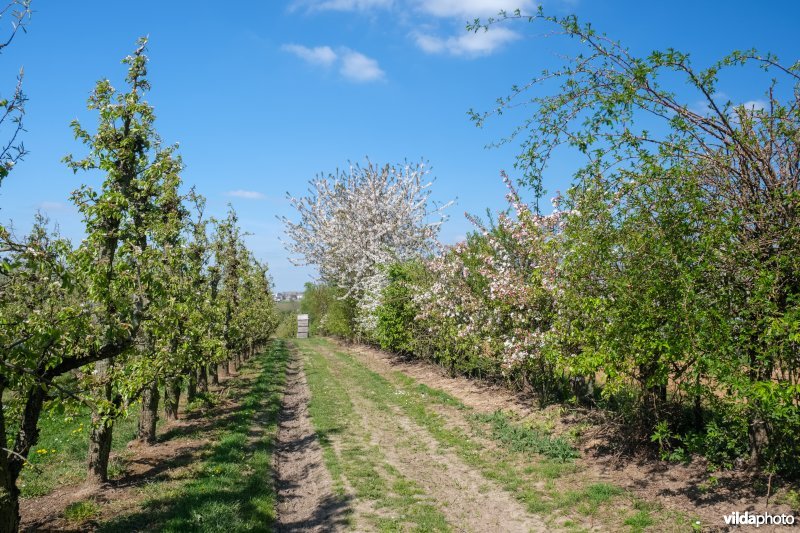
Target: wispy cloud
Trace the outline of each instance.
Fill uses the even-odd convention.
[[[496,15],[502,10],[510,13],[519,8],[524,13],[533,11],[536,5],[535,0],[294,0],[289,7],[290,11],[304,9],[310,12],[319,11],[338,11],[363,12],[378,9],[388,9],[394,7],[405,10],[412,9],[430,15],[442,18],[462,18],[487,17]]]
[[[385,75],[384,71],[380,68],[377,61],[358,52],[348,50],[343,54],[340,72],[346,79],[357,82],[367,82],[378,81],[384,79]]]
[[[745,109],[755,111],[760,111],[766,109],[767,102],[763,100],[751,100],[741,104]]]
[[[238,189],[236,190],[232,190],[225,193],[227,196],[245,199],[254,200],[261,200],[266,199],[266,195],[260,192],[256,191],[251,191]]]
[[[338,63],[341,76],[348,80],[360,83],[378,81],[385,78],[385,73],[380,67],[376,60],[356,51],[346,48],[335,51],[329,46],[308,47],[296,44],[285,44],[280,48],[311,64],[328,68]]]
[[[533,13],[537,5],[536,0],[294,0],[290,5],[290,10],[304,9],[307,13],[316,13],[324,11],[338,11],[365,14],[387,9],[397,22],[414,27],[409,36],[421,50],[430,54],[444,54],[470,58],[490,55],[509,43],[520,38],[519,34],[506,26],[492,26],[488,31],[466,32],[463,23],[478,18],[484,19],[497,15],[502,11],[509,13],[519,10],[523,13]],[[363,82],[383,79],[385,74],[376,61],[357,52],[351,52],[345,49],[335,51],[328,47],[310,48],[293,44],[282,47],[308,62],[329,67],[337,61],[337,53],[340,62],[339,71],[344,77],[353,81]]]
[[[42,211],[48,212],[52,212],[65,211],[69,209],[69,205],[61,202],[47,201],[43,201],[36,205],[36,208]]]
[[[413,34],[417,46],[426,53],[437,54],[447,53],[452,55],[473,57],[489,55],[504,45],[520,38],[516,32],[504,27],[494,27],[486,31],[481,30],[474,33],[470,32],[461,35],[444,38],[434,35],[422,33]]]
[[[504,26],[491,26],[488,31],[466,32],[463,28],[464,21],[495,16],[502,11],[512,13],[518,9],[524,13],[532,13],[536,4],[534,0],[414,0],[418,12],[448,21],[451,28],[457,24],[456,34],[442,36],[429,32],[414,31],[411,35],[419,48],[428,54],[447,54],[455,56],[476,57],[490,55],[504,46],[504,45],[520,38],[516,32]]]
[[[308,47],[296,44],[284,44],[281,49],[298,57],[309,63],[329,67],[337,60],[337,54],[328,46]]]

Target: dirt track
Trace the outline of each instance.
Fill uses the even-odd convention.
[[[323,463],[322,450],[313,428],[308,412],[309,392],[307,382],[300,362],[295,355],[287,367],[286,386],[279,423],[274,461],[274,465],[278,494],[278,531],[340,531],[346,519],[346,507],[343,501],[334,495],[332,478]]]

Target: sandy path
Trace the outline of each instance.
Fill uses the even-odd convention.
[[[294,531],[315,532],[344,530],[347,508],[343,501],[333,493],[333,481],[323,462],[322,449],[313,428],[308,411],[310,392],[302,366],[295,352],[287,366],[286,386],[279,423],[274,461],[278,496],[278,520],[276,526],[277,531]]]

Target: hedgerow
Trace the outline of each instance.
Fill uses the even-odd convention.
[[[373,328],[343,328],[340,333],[377,343],[386,349],[432,359],[454,371],[497,378],[535,392],[540,401],[568,401],[617,410],[640,443],[654,442],[666,458],[681,458],[699,452],[723,467],[743,462],[791,477],[800,474],[800,264],[800,63],[784,66],[774,56],[751,50],[734,52],[702,69],[694,66],[688,55],[671,49],[638,56],[573,17],[549,18],[541,12],[531,17],[505,13],[497,19],[469,25],[475,31],[521,19],[555,26],[561,34],[577,39],[584,50],[558,68],[515,88],[490,111],[471,115],[479,127],[498,114],[529,112],[507,141],[518,139],[523,147],[516,163],[521,190],[534,196],[527,202],[507,177],[509,208],[487,224],[474,219],[476,231],[454,246],[391,254],[390,242],[368,268],[385,276],[372,320]],[[546,215],[541,208],[549,158],[558,150],[572,151],[577,165],[568,190],[553,197],[553,209]],[[764,104],[730,102],[721,94],[720,81],[738,68],[765,81]],[[365,309],[339,276],[327,275],[316,290],[342,290],[355,300],[352,308]]]

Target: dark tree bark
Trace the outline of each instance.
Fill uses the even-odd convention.
[[[193,368],[187,371],[187,373],[189,378],[187,388],[187,402],[191,403],[196,398],[197,394],[197,377],[196,372]]]
[[[173,421],[178,419],[179,402],[182,388],[181,383],[181,379],[178,377],[173,377],[168,379],[165,385],[165,398],[164,403],[165,419],[169,421]]]
[[[208,393],[208,379],[206,367],[207,366],[203,365],[197,370],[197,377],[198,375],[197,384],[198,390],[203,393]]]
[[[207,366],[207,371],[210,377],[210,381],[211,385],[216,386],[220,385],[217,365],[211,365]]]
[[[94,409],[92,416],[92,429],[90,435],[87,461],[88,469],[86,483],[90,485],[97,485],[105,483],[108,479],[108,465],[112,439],[114,419],[110,418],[104,421],[101,413]],[[95,373],[100,380],[105,380],[111,365],[111,360],[104,360],[96,363]],[[99,389],[106,401],[111,402],[112,398],[112,383],[106,383]]]
[[[158,411],[160,398],[158,384],[157,380],[156,379],[142,394],[142,407],[138,427],[138,440],[150,444],[156,444],[156,426],[158,418]]]
[[[5,450],[0,450],[0,533],[14,533],[18,530],[20,518],[19,515],[19,491],[16,485],[16,478],[12,473],[12,455]],[[0,447],[4,448],[7,443],[5,421],[2,402],[2,398],[5,387],[5,383],[1,375],[0,377]]]
[[[96,412],[92,417],[92,423],[98,425],[92,428],[90,439],[88,457],[88,471],[86,481],[88,485],[99,485],[108,481],[108,467],[112,440],[113,428],[113,421],[108,421],[105,423],[99,422],[99,416]]]

